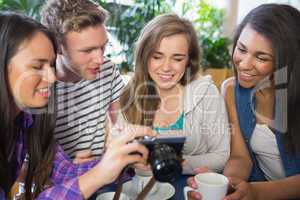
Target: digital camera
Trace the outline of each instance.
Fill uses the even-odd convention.
[[[180,176],[182,172],[182,165],[181,167],[182,157],[181,153],[185,140],[185,136],[171,136],[165,137],[160,135],[154,138],[149,137],[145,137],[139,141],[141,143],[145,145],[149,151],[148,163],[150,164],[153,175],[156,180],[162,182],[173,182],[177,180]]]

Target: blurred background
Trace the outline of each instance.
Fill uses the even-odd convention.
[[[192,21],[197,31],[200,43],[202,47],[202,53],[201,74],[211,74],[218,88],[222,81],[233,74],[230,61],[231,39],[235,28],[241,20],[250,10],[259,5],[265,3],[282,3],[289,4],[300,9],[300,0],[94,0],[111,13],[107,25],[110,36],[110,44],[106,53],[119,68],[125,80],[128,80],[132,71],[134,70],[133,55],[134,44],[138,36],[140,31],[147,22],[159,14],[172,12],[189,19]],[[0,0],[0,10],[12,10],[18,12],[24,13],[38,20],[40,19],[40,9],[45,0]]]

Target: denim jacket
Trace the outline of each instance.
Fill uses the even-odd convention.
[[[262,171],[259,167],[258,162],[251,148],[250,144],[250,140],[254,129],[256,125],[255,107],[256,105],[255,97],[253,89],[243,88],[237,82],[235,85],[235,100],[239,123],[241,131],[248,148],[248,150],[252,159],[253,165],[251,173],[248,181],[264,181],[265,179],[264,173]],[[276,139],[281,159],[283,164],[286,177],[292,176],[300,173],[300,155],[296,155],[288,154],[285,149],[283,139],[283,135],[279,131],[275,131]]]

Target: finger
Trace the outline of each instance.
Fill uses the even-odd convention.
[[[93,157],[89,157],[91,158],[75,158],[73,161],[74,164],[81,164],[87,162],[89,162],[97,158]]]
[[[188,193],[187,191],[188,200],[201,200],[201,195],[197,192],[193,191],[189,191]]]
[[[242,191],[236,190],[235,192],[231,193],[231,194],[226,196],[224,200],[240,200],[245,196],[240,192]]]
[[[141,156],[145,161],[146,162],[147,157],[148,159],[148,149],[143,145],[137,142],[132,142],[127,144],[122,147],[121,146],[121,151],[125,154],[137,154]]]
[[[142,163],[144,162],[144,160],[140,155],[136,154],[132,154],[124,156],[123,157],[123,166],[126,166],[131,164]]]
[[[229,184],[233,185],[234,186],[238,185],[243,182],[243,180],[239,178],[232,177],[228,177]]]
[[[200,167],[198,168],[197,168],[194,170],[196,174],[202,173],[211,172],[208,167]]]
[[[226,196],[225,200],[237,200],[242,199],[246,196],[247,192],[247,183],[244,181],[238,178],[230,177],[228,177],[229,183],[229,185],[235,189],[234,192]]]
[[[196,182],[194,178],[195,177],[191,177],[187,179],[187,184],[194,189],[198,189],[196,188],[198,187]]]
[[[150,128],[146,126],[134,125],[128,125],[127,127],[126,125],[124,129],[125,133],[130,133],[134,135],[133,137],[136,138],[145,136],[149,136],[154,137],[158,134],[155,131]]]
[[[75,157],[78,158],[87,158],[92,156],[92,151],[90,150],[82,150],[84,151],[80,151],[76,153]]]
[[[137,163],[133,165],[134,168],[138,170],[146,171],[150,171],[151,169],[150,165],[149,164]]]

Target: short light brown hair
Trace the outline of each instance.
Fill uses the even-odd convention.
[[[53,31],[56,35],[58,42],[62,42],[64,35],[70,31],[74,31],[79,32],[84,29],[90,26],[94,26],[104,24],[108,16],[108,12],[103,8],[99,5],[89,0],[48,0],[43,7],[41,11],[41,20],[43,24]]]

